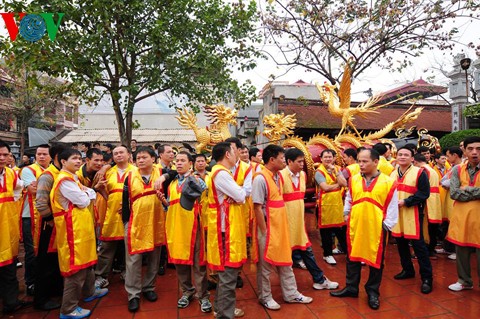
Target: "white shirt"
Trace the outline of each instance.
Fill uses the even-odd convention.
[[[96,194],[94,190],[87,187],[85,192],[80,188],[76,182],[79,178],[75,175],[73,175],[75,181],[66,180],[60,184],[58,201],[61,206],[66,210],[68,209],[69,203],[71,203],[79,208],[84,208],[90,205],[91,200],[96,198]]]
[[[223,171],[219,171],[213,180],[215,185],[221,212],[221,231],[225,233],[225,206],[222,205],[225,199],[225,196],[227,196],[234,200],[237,203],[245,203],[246,191],[236,183],[232,176],[227,172]]]
[[[288,167],[287,165],[286,169],[287,168],[293,183],[297,189],[300,181],[300,172],[299,172],[295,174],[292,172],[291,171]]]

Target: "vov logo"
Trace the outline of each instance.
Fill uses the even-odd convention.
[[[26,40],[30,42],[38,42],[47,32],[51,41],[54,41],[57,35],[64,13],[55,13],[58,17],[56,23],[54,20],[54,13],[29,13],[29,14],[21,12],[21,13],[0,13],[5,23],[5,26],[8,31],[10,38],[12,42],[16,40],[18,33]],[[17,14],[20,22],[18,26],[15,20],[15,14]]]

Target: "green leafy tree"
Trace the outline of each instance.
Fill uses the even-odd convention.
[[[255,88],[248,82],[241,85],[232,78],[232,69],[237,68],[243,70],[255,67],[255,57],[259,56],[253,45],[258,39],[255,33],[256,1],[190,0],[96,0],[70,1],[64,0],[34,1],[26,6],[25,1],[7,0],[7,7],[15,12],[65,12],[56,40],[51,41],[46,36],[36,43],[29,43],[20,38],[4,47],[5,53],[13,53],[16,58],[52,75],[61,75],[82,86],[81,98],[95,104],[102,98],[108,98],[116,115],[121,142],[129,145],[132,135],[134,107],[137,103],[156,94],[167,93],[180,98],[187,105],[197,107],[199,103],[214,103],[220,101],[234,101],[238,107],[244,107],[255,98]],[[58,14],[53,19],[58,22]]]
[[[465,130],[459,131],[444,135],[442,138],[440,138],[439,142],[443,150],[444,149],[454,146],[459,146],[461,141],[470,136],[480,136],[480,129],[468,129],[470,130]]]
[[[466,0],[445,1],[439,0],[376,0],[372,1],[360,0],[263,0],[268,5],[262,12],[261,17],[267,44],[274,47],[268,55],[278,64],[290,68],[299,66],[311,72],[315,72],[323,76],[333,84],[339,80],[338,71],[339,64],[347,62],[351,56],[354,60],[351,64],[353,77],[356,77],[375,64],[387,69],[400,69],[411,64],[412,58],[434,48],[451,49],[455,42],[458,31],[457,27],[446,27],[448,21],[453,22],[463,17],[470,19],[478,19],[478,1]],[[475,48],[474,44],[470,42],[469,47]]]

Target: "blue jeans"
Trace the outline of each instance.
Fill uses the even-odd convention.
[[[27,218],[22,218],[22,231],[23,241],[25,253],[25,273],[24,277],[25,279],[25,283],[27,287],[35,283],[35,262],[36,264],[35,255],[33,241],[32,232],[32,228],[31,218]]]
[[[314,283],[323,283],[325,278],[323,271],[319,267],[317,263],[311,247],[309,247],[305,250],[296,249],[298,250],[293,250],[292,255],[293,261],[303,260],[308,270],[312,276]],[[299,255],[300,259],[297,259]]]

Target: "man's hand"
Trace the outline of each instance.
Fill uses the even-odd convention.
[[[164,183],[166,179],[164,175],[160,176],[156,181],[155,179],[154,185],[154,189],[158,191],[162,191],[163,189],[163,183]]]
[[[157,190],[156,193],[158,199],[166,206],[168,205],[168,203],[166,199],[165,194],[162,192]]]
[[[349,220],[349,215],[344,215],[344,220],[347,224]]]
[[[109,165],[105,165],[96,173],[92,182],[92,185],[94,185],[100,181],[105,179],[106,172],[112,167]]]
[[[100,180],[100,182],[99,180],[96,184],[95,183],[93,188],[98,191],[106,189],[106,187],[107,181],[105,180]]]
[[[34,194],[35,195],[37,191],[37,181],[33,181],[33,183],[32,181],[28,187],[27,185],[27,190],[30,194]]]
[[[398,207],[402,207],[405,206],[405,201],[403,200],[399,200],[398,203]]]

